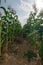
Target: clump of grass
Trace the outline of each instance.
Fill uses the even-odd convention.
[[[25,55],[23,56],[27,57],[28,61],[32,61],[30,60],[34,58],[32,57],[36,58],[37,57],[37,53],[36,55],[33,51],[29,50],[23,54]]]

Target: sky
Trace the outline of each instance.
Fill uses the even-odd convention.
[[[11,0],[6,0],[6,4],[4,1],[5,0],[2,0],[0,7],[1,6],[3,6],[7,8],[9,6],[11,6],[16,12],[20,21],[22,25],[23,26],[26,22],[27,18],[28,19],[30,11],[32,11],[33,10],[32,5],[33,7],[34,1],[35,1],[37,6],[37,9],[40,10],[43,8],[43,0]],[[1,10],[0,9],[0,11],[1,11]]]

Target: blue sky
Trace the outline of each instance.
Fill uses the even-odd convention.
[[[30,12],[32,9],[32,5],[34,2],[34,0],[6,0],[6,4],[4,1],[5,0],[2,0],[2,2],[0,6],[2,5],[2,6],[6,7],[11,6],[15,11],[16,9],[16,12],[22,25],[24,25],[25,24]],[[0,11],[1,11],[1,10],[0,9]]]

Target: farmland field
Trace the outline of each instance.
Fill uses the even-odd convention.
[[[30,11],[30,14],[28,15],[28,18],[26,18],[27,16],[26,13],[25,14],[26,16],[24,17],[24,13],[25,11],[24,12],[22,12],[21,8],[20,10],[17,9],[16,7],[20,8],[18,6],[15,6],[16,9],[12,8],[12,6],[8,6],[8,8],[2,5],[1,4],[3,3],[2,0],[0,0],[0,4],[1,6],[0,6],[0,65],[43,65],[43,10],[40,11],[39,13],[37,8],[37,5],[34,2],[33,9],[34,11]],[[23,10],[25,9],[26,10],[26,12],[29,12],[27,11],[28,9],[27,10],[25,9],[27,7],[27,3],[23,1],[20,2],[23,3],[23,5],[21,4],[22,7],[24,4],[25,3],[26,6],[24,6],[25,7]],[[19,1],[16,2],[14,1],[15,2],[15,5],[18,3]],[[7,3],[7,0],[5,0],[5,3]],[[23,24],[25,21],[27,22],[25,24]],[[20,13],[19,11],[21,11]],[[18,11],[16,12],[16,11]],[[21,22],[21,21],[23,21]],[[23,14],[22,13],[23,13]],[[25,19],[24,18],[25,18]],[[22,24],[23,24],[23,25]]]

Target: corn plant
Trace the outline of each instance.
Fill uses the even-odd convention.
[[[24,25],[23,30],[23,34],[27,39],[28,37],[28,41],[29,40],[31,44],[35,44],[35,43],[39,42],[39,36],[40,32],[39,34],[40,25],[43,24],[43,19],[39,18],[41,19],[39,19],[38,15],[37,18],[35,18],[36,14],[36,13],[31,12],[26,24]]]
[[[18,17],[16,14],[16,13],[13,9],[8,7],[7,11],[4,7],[0,7],[2,10],[3,8],[4,14],[4,16],[2,15],[1,19],[3,23],[2,28],[2,36],[3,40],[6,44],[6,50],[8,50],[8,44],[10,43],[14,43],[14,37],[15,37],[20,34],[21,30],[21,26],[19,22]],[[5,37],[5,38],[4,39],[4,37]]]
[[[0,55],[1,57],[1,53],[2,41],[1,34],[2,36],[2,21],[0,19]]]

